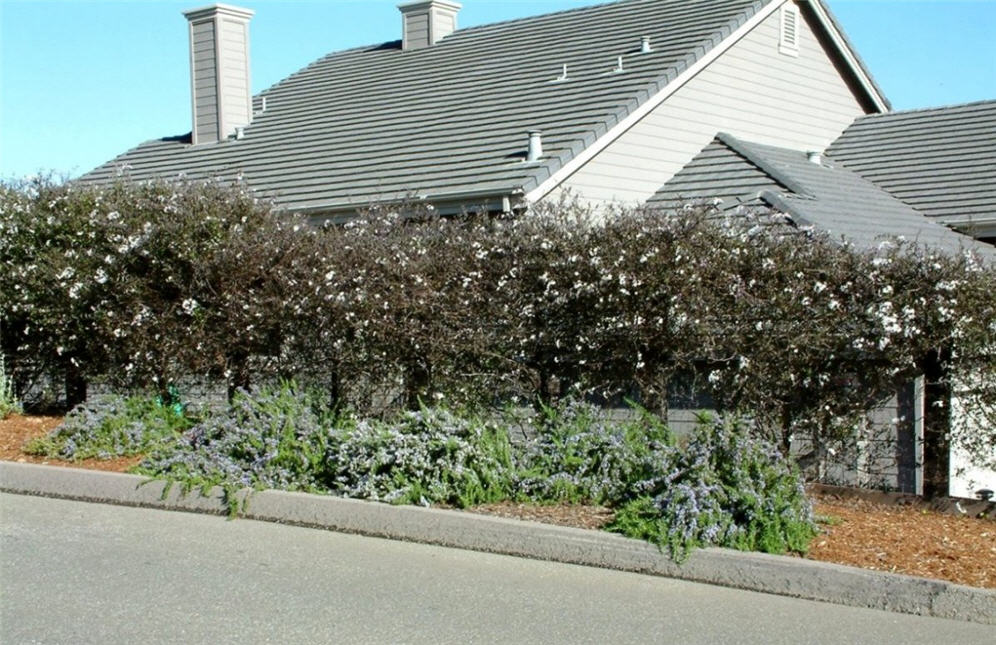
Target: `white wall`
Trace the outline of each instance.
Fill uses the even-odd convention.
[[[957,497],[976,499],[975,491],[982,489],[996,490],[996,471],[973,466],[968,454],[964,450],[959,450],[956,440],[949,457],[949,495]],[[956,438],[963,433],[979,432],[987,421],[977,414],[966,414],[965,399],[956,391],[953,396],[951,409],[953,434]],[[996,414],[989,414],[988,419],[996,418]]]

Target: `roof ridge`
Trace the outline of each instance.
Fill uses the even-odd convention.
[[[920,108],[912,108],[904,110],[898,110],[882,113],[868,114],[858,117],[856,121],[863,121],[873,119],[882,119],[907,115],[918,115],[933,112],[939,112],[951,110],[987,106],[992,106],[996,107],[996,99],[985,99],[963,103],[958,103]]]
[[[547,13],[516,18],[512,18],[468,27],[463,27],[454,31],[453,34],[461,34],[477,30],[532,21],[547,18],[551,16],[583,12],[602,9],[614,5],[631,4],[639,2],[647,2],[653,0],[608,0],[608,1],[593,5],[589,5],[547,12]]]
[[[788,174],[779,168],[764,156],[763,150],[758,150],[755,146],[764,145],[743,141],[726,132],[718,132],[715,138],[766,174],[771,178],[788,190],[802,197],[812,197],[810,191]],[[805,154],[788,148],[781,149]]]

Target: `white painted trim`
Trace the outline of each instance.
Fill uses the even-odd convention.
[[[914,494],[923,496],[923,475],[925,415],[925,380],[922,375],[914,379],[914,393],[913,397],[914,415],[913,423],[914,431]]]
[[[882,113],[891,111],[884,96],[879,93],[871,79],[863,69],[854,53],[850,48],[840,32],[836,29],[820,0],[806,0],[844,59],[848,66],[860,82],[863,88],[871,98],[877,110]]]
[[[527,205],[539,201],[662,103],[696,75],[777,10],[788,0],[776,0],[765,7],[742,25],[722,42],[685,70],[655,95],[646,101],[579,154],[574,157],[537,187],[525,195]]]

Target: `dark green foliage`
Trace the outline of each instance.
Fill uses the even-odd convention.
[[[669,384],[682,374],[711,395],[721,409],[754,418],[754,431],[787,449],[790,436],[806,437],[815,446],[856,436],[863,414],[923,370],[925,358],[941,346],[949,373],[973,375],[970,383],[956,382],[975,427],[992,428],[996,375],[994,272],[969,256],[950,257],[898,241],[867,253],[815,234],[787,234],[784,227],[760,225],[750,217],[724,218],[705,212],[620,211],[603,218],[572,202],[540,206],[520,218],[404,216],[387,208],[344,226],[313,227],[290,215],[275,216],[242,187],[217,183],[121,183],[104,187],[41,182],[0,188],[0,339],[17,387],[44,372],[65,380],[70,402],[81,395],[86,378],[161,391],[184,375],[224,379],[232,392],[256,382],[294,376],[325,388],[330,404],[376,415],[419,409],[421,400],[473,406],[501,405],[514,396],[549,403],[572,391],[612,398],[635,393],[649,409],[663,411]],[[965,430],[953,436],[983,462],[993,458],[996,433]]]

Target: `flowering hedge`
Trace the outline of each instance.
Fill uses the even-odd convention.
[[[17,369],[59,370],[67,374],[67,397],[72,405],[82,397],[77,381],[101,377],[121,386],[154,387],[167,395],[168,384],[192,373],[227,377],[234,385],[247,384],[250,357],[265,357],[263,370],[274,370],[272,363],[279,360],[282,284],[294,279],[295,228],[301,229],[300,221],[271,218],[269,210],[245,191],[212,184],[121,183],[104,189],[71,184],[54,185],[40,181],[17,188],[5,187],[0,195],[0,306],[3,312],[3,347],[17,359]]]
[[[105,188],[37,183],[0,190],[0,303],[3,348],[18,379],[33,370],[67,374],[71,404],[87,378],[158,389],[165,398],[171,385],[192,374],[227,380],[230,391],[270,377],[296,375],[322,385],[334,402],[368,412],[444,399],[452,404],[495,404],[517,397],[548,402],[573,391],[610,399],[635,396],[647,408],[662,412],[675,381],[690,382],[725,410],[747,413],[757,430],[785,449],[792,435],[807,434],[816,443],[852,436],[865,412],[919,373],[943,382],[949,375],[971,375],[962,402],[978,415],[991,414],[996,400],[996,280],[993,269],[970,255],[943,255],[900,240],[886,241],[874,252],[862,252],[819,234],[790,232],[776,222],[744,216],[722,218],[700,211],[673,214],[629,209],[600,220],[575,203],[549,204],[519,218],[401,216],[380,211],[343,226],[314,227],[291,215],[276,216],[243,188],[210,183],[121,183]],[[961,433],[980,461],[995,461],[996,430]]]

